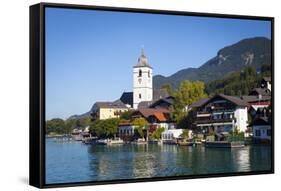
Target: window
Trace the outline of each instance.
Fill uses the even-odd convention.
[[[260,130],[256,130],[255,133],[257,137],[261,136],[261,131]]]
[[[267,136],[271,136],[271,129],[268,129],[267,132]]]
[[[141,99],[141,94],[139,94],[139,99]]]
[[[141,77],[142,75],[142,70],[139,70],[139,75],[137,76]]]
[[[148,71],[148,78],[150,78],[150,71]]]

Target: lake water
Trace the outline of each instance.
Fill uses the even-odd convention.
[[[217,173],[242,172],[271,170],[271,148],[268,146],[247,146],[243,148],[206,148],[203,146],[193,147],[170,145],[116,145],[112,146],[98,145],[86,145],[80,142],[58,142],[53,139],[46,139],[46,184],[56,183],[81,182],[105,180],[126,179],[186,175],[191,175]]]

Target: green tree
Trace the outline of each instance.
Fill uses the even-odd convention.
[[[157,128],[152,134],[151,136],[153,138],[151,139],[158,140],[161,138],[162,131],[163,133],[165,130],[165,128]]]
[[[237,96],[248,95],[252,89],[253,89],[260,86],[260,83],[263,77],[270,77],[271,75],[271,65],[269,64],[265,64],[261,66],[261,68],[260,73],[257,73],[256,69],[253,67],[246,67],[241,71],[231,73],[222,78],[223,79],[213,81],[206,84],[206,92],[210,95],[218,94],[219,93],[223,93],[229,95]]]
[[[80,127],[82,127],[82,129],[85,129],[85,127],[90,126],[91,122],[91,118],[87,116],[85,117],[84,117],[80,119],[79,120]]]
[[[96,120],[92,123],[90,125],[90,129],[89,129],[91,134],[100,138],[111,138],[116,137],[117,133],[118,133],[118,129],[120,120],[117,118],[113,118],[109,119],[101,120]]]
[[[63,119],[57,118],[53,118],[55,119],[47,120],[46,123],[46,133],[48,134],[52,133],[61,134],[69,134],[70,132],[68,128],[66,127],[65,122]]]
[[[206,93],[204,91],[204,83],[199,81],[192,82],[188,80],[184,80],[180,85],[178,89],[174,94],[175,100],[172,106],[172,116],[177,123],[178,123],[187,115],[187,111],[186,108],[193,103],[203,98],[207,97]]]
[[[137,118],[133,120],[132,124],[137,127],[135,129],[135,130],[138,135],[142,138],[144,138],[144,132],[147,128],[148,124],[147,120],[145,118],[139,117],[141,118]]]
[[[239,131],[237,127],[235,127],[233,131],[230,132],[230,137],[229,135],[228,141],[244,141],[245,138],[244,133],[245,132]]]
[[[168,93],[168,95],[173,96],[174,96],[175,91],[174,93],[172,86],[169,84],[165,84],[161,86],[162,87],[160,88]]]
[[[184,129],[182,134],[180,136],[183,138],[189,138],[189,129]]]
[[[125,111],[121,113],[120,118],[120,119],[125,120],[130,120],[132,117],[132,115],[134,111],[132,110],[127,110],[129,111]]]
[[[76,119],[67,119],[65,122],[66,127],[71,131],[77,126],[75,126],[76,122]]]

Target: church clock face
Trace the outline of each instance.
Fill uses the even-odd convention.
[[[142,79],[140,78],[139,77],[138,82],[141,83]]]

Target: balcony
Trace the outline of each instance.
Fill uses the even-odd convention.
[[[199,125],[200,124],[211,124],[209,125],[213,124],[217,124],[220,123],[224,124],[225,123],[232,123],[233,119],[235,123],[235,119],[229,118],[218,119],[214,119],[210,118],[211,119],[201,119],[203,120],[197,119],[195,122],[195,124]]]

